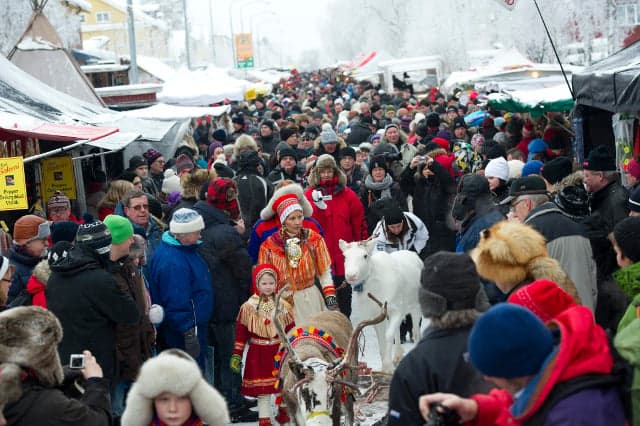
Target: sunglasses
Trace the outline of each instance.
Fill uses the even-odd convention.
[[[145,210],[149,210],[149,205],[147,204],[142,204],[129,207],[137,211]]]

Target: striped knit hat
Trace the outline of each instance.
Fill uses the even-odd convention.
[[[91,248],[101,255],[108,255],[111,249],[112,239],[109,229],[105,226],[103,222],[97,220],[93,222],[81,224],[78,228],[75,239],[76,243],[81,243]]]

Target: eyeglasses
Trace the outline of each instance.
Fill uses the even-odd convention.
[[[513,212],[515,211],[516,206],[526,200],[524,197],[523,199],[517,200],[511,203],[510,211]]]
[[[149,210],[149,205],[147,204],[142,204],[129,207],[137,211],[145,210]]]

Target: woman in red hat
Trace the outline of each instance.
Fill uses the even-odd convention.
[[[331,258],[324,239],[314,231],[303,227],[303,215],[302,208],[295,194],[286,194],[273,202],[273,208],[279,219],[282,228],[272,235],[261,245],[258,258],[258,264],[269,263],[274,265],[278,273],[277,292],[287,284],[292,294],[294,317],[297,323],[301,323],[304,319],[327,308],[331,310],[337,310],[338,306],[331,274]],[[314,284],[317,276],[322,289],[322,294]]]

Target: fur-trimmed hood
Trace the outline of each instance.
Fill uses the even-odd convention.
[[[346,186],[347,180],[346,176],[342,170],[338,167],[335,160],[331,154],[323,154],[318,157],[309,175],[308,179],[309,187],[313,187],[317,186],[320,182],[319,170],[323,168],[333,168],[334,172],[338,177],[338,184],[343,187]]]
[[[51,274],[51,271],[48,260],[45,259],[39,262],[34,268],[32,272],[36,279],[42,283],[46,285]]]
[[[563,189],[570,186],[584,186],[584,173],[581,169],[577,171],[572,173],[564,178],[559,182],[553,185],[551,193],[557,194]]]
[[[46,387],[55,387],[63,382],[63,371],[57,348],[63,337],[62,327],[57,317],[49,311],[37,306],[11,308],[0,314],[0,364],[13,364],[33,370],[39,382]]]
[[[229,422],[229,416],[227,406],[225,401],[218,391],[206,383],[196,362],[185,352],[175,349],[164,350],[160,355],[145,362],[141,368],[136,382],[132,386],[127,398],[125,411],[120,422],[124,426],[148,426],[151,422],[154,414],[153,399],[164,392],[168,392],[180,396],[188,395],[193,407],[194,413],[205,423],[212,426],[222,426]]]
[[[241,134],[236,140],[233,146],[233,154],[235,158],[238,158],[240,153],[244,151],[249,150],[258,151],[258,147],[257,143],[254,138],[246,134]]]
[[[336,150],[339,151],[343,148],[347,147],[347,145],[345,141],[342,137],[338,136],[337,139],[337,146]],[[321,138],[319,135],[314,141],[314,148],[315,150],[319,150],[321,146]]]
[[[548,256],[545,239],[540,233],[528,225],[517,222],[501,221],[482,231],[480,240],[476,248],[472,250],[471,256],[481,277],[495,282],[503,292],[507,293],[519,284],[545,278],[555,282],[572,296],[576,302],[581,303],[575,286],[556,260]]]
[[[260,217],[264,220],[272,219],[275,215],[273,208],[273,204],[277,199],[286,194],[295,194],[303,210],[304,217],[311,217],[313,213],[313,208],[310,203],[304,195],[304,189],[299,184],[293,183],[284,186],[275,190],[272,196],[265,207],[261,210]]]

